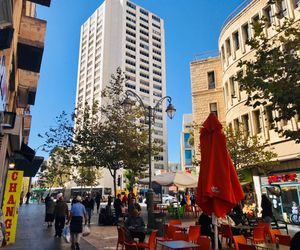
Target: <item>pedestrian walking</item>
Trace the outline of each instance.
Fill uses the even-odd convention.
[[[123,206],[127,206],[128,200],[127,194],[125,193],[122,199],[122,202]]]
[[[26,195],[26,204],[29,204],[30,196],[31,198],[31,193],[28,191]]]
[[[54,203],[53,197],[47,196],[49,197],[46,197],[45,201],[46,213],[45,218],[45,222],[49,223],[48,224],[47,227],[52,227],[52,226],[54,219],[55,205],[55,201]]]
[[[84,206],[88,216],[88,223],[90,226],[91,217],[93,209],[94,211],[94,206],[95,202],[93,198],[92,198],[90,194],[88,195],[87,195],[85,199],[82,203]]]
[[[97,213],[99,213],[100,204],[101,200],[101,196],[99,192],[96,193],[95,201],[97,208]]]
[[[69,215],[68,211],[68,207],[65,201],[64,200],[62,192],[57,195],[57,199],[55,208],[54,212],[55,218],[55,237],[61,237],[63,228],[64,228],[66,219],[68,219]]]
[[[82,202],[82,198],[79,196],[77,196],[71,208],[70,213],[70,224],[71,244],[71,249],[74,249],[79,250],[80,248],[80,244],[79,246],[81,236],[83,229],[83,218],[86,226],[87,222],[87,213],[85,207],[81,202]],[[67,225],[69,222],[68,220]]]
[[[120,216],[122,216],[122,207],[123,207],[121,199],[121,195],[119,194],[118,193],[117,197],[114,202],[115,214],[115,225],[118,225]]]
[[[271,202],[265,194],[263,194],[262,197],[261,205],[262,211],[262,217],[264,221],[264,222],[269,223],[271,223],[273,219],[272,204]]]

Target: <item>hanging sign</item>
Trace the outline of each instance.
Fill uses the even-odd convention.
[[[279,175],[276,175],[268,176],[268,183],[270,184],[274,182],[292,182],[297,181],[297,174],[293,173],[289,174]]]
[[[15,242],[16,234],[16,230],[18,218],[18,211],[20,202],[20,198],[22,185],[23,175],[23,171],[9,170],[8,169],[7,179],[5,189],[3,205],[2,212],[3,210],[4,221],[6,228],[6,239],[8,244],[14,243]]]

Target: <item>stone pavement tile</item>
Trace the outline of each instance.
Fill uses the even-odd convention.
[[[116,249],[118,235],[117,234],[117,230],[116,226],[105,226],[91,225],[91,234],[83,238],[86,240],[86,241],[95,247],[100,250],[107,249]]]

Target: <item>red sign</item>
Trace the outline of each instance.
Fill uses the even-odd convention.
[[[276,175],[268,176],[268,183],[270,184],[274,182],[282,182],[297,181],[297,174],[293,173],[292,174]]]

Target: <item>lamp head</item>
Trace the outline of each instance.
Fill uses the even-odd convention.
[[[166,110],[168,116],[171,120],[175,115],[176,110],[174,106],[175,105],[173,105],[170,103],[169,103]]]
[[[128,97],[130,96],[126,96],[126,97],[123,102],[122,104],[125,110],[126,111],[132,110],[131,109],[134,104],[134,102]]]

